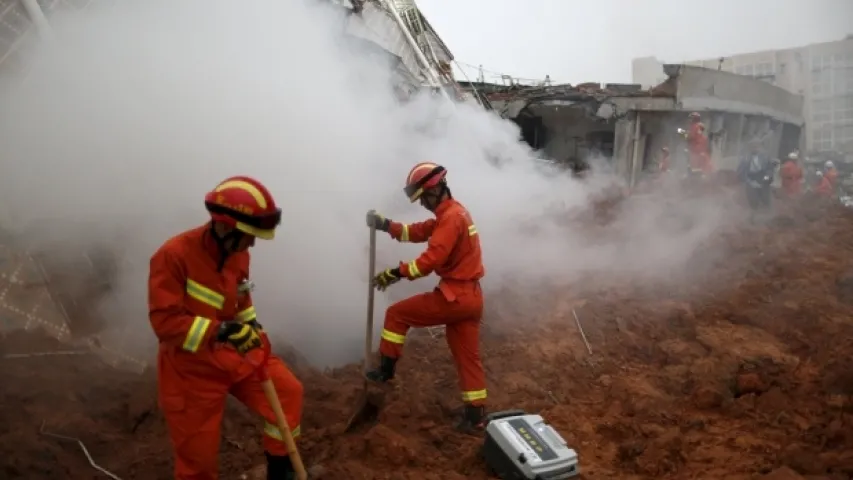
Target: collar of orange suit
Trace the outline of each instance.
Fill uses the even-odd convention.
[[[205,230],[202,238],[202,242],[204,246],[205,250],[215,261],[219,261],[222,252],[220,247],[214,238],[209,224],[208,223]]]
[[[451,207],[451,205],[455,203],[455,200],[452,198],[447,198],[439,204],[436,208],[433,213],[437,218],[441,216],[444,212]]]

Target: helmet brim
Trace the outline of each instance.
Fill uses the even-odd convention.
[[[275,229],[263,229],[251,226],[241,222],[236,222],[235,228],[249,235],[265,240],[273,240],[275,237]]]

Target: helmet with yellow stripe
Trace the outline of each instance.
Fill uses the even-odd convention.
[[[408,174],[404,191],[411,202],[415,202],[423,195],[424,191],[437,186],[446,184],[446,175],[447,173],[445,168],[437,164],[429,162],[422,162],[414,166]]]
[[[276,228],[279,224],[281,219],[281,209],[277,207],[272,196],[266,187],[255,179],[244,176],[236,176],[225,179],[205,196],[205,205],[213,220],[235,228],[240,231],[258,238],[270,240],[274,238]]]

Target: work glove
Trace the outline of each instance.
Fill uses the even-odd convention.
[[[244,323],[230,321],[221,323],[217,335],[217,340],[221,342],[225,342],[233,345],[240,354],[244,354],[251,350],[261,346],[261,341],[259,325],[254,321]]]
[[[375,276],[372,283],[375,288],[380,291],[385,291],[387,287],[401,280],[402,276],[399,267],[397,268],[387,269]]]
[[[379,214],[374,210],[369,210],[366,215],[366,225],[369,227],[375,226],[376,229],[384,232],[388,232],[390,228],[391,220],[386,218]]]

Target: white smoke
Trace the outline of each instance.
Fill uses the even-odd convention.
[[[0,90],[0,144],[3,148],[0,198],[20,229],[39,233],[32,238],[72,252],[98,242],[124,252],[126,258],[114,294],[100,307],[113,325],[133,338],[128,349],[153,355],[156,343],[146,318],[147,259],[166,238],[207,221],[202,198],[222,178],[238,174],[254,176],[268,185],[283,210],[283,222],[275,242],[259,241],[253,252],[253,277],[260,322],[277,337],[286,338],[316,364],[331,365],[353,360],[361,353],[366,291],[367,241],[364,213],[371,207],[401,221],[423,220],[431,214],[408,202],[402,192],[404,178],[413,164],[426,159],[444,164],[454,196],[468,206],[477,224],[484,248],[487,289],[545,278],[575,279],[585,271],[644,272],[680,265],[716,225],[724,206],[693,208],[699,227],[681,235],[667,234],[648,222],[659,215],[653,206],[623,215],[617,240],[595,239],[569,223],[553,221],[548,213],[586,206],[591,189],[562,174],[537,170],[531,150],[520,142],[517,126],[473,105],[450,105],[429,94],[401,106],[392,94],[388,65],[353,53],[341,33],[343,19],[335,8],[287,1],[147,0],[79,13],[56,14],[52,20],[58,41],[36,50],[35,66],[22,86]],[[379,269],[414,256],[423,246],[400,245],[381,234]],[[432,289],[434,278],[398,288],[404,292]],[[377,322],[387,297],[378,295]]]

